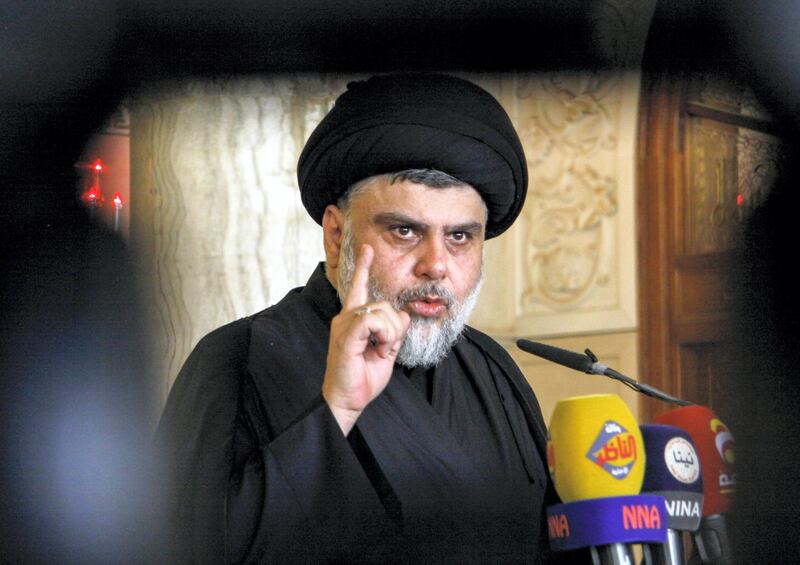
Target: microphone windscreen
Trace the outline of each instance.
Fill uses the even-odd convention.
[[[688,432],[700,457],[704,491],[703,517],[723,513],[730,509],[735,486],[734,459],[734,441],[729,429],[710,408],[703,406],[687,406],[659,415],[654,419],[654,423],[676,426]]]
[[[646,457],[645,474],[641,492],[666,491],[685,491],[703,494],[703,486],[700,461],[689,433],[675,426],[649,424],[640,426],[643,439]]]
[[[696,531],[700,525],[703,502],[703,484],[700,460],[690,436],[686,431],[674,426],[658,425],[640,425],[643,439],[646,461],[642,493],[660,495],[666,500],[667,518],[667,525],[670,529],[684,531]]]
[[[591,372],[593,362],[588,356],[545,344],[523,339],[518,339],[517,346],[522,350],[548,360],[575,370],[588,373]]]
[[[552,413],[547,454],[549,468],[557,492],[563,502],[569,502],[601,497],[635,495],[640,493],[645,467],[645,457],[640,430],[632,413],[619,396],[610,394],[574,397],[560,400]]]

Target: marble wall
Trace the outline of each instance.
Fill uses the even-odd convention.
[[[323,256],[319,229],[302,208],[295,176],[296,161],[305,138],[333,101],[333,94],[346,86],[343,78],[295,77],[282,79],[253,79],[218,82],[186,82],[162,85],[140,92],[132,104],[131,152],[133,189],[131,234],[150,299],[153,334],[158,356],[156,371],[164,376],[162,399],[191,348],[207,332],[220,325],[262,309],[280,299],[291,288],[301,285]]]

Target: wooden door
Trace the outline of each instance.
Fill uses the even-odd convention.
[[[737,283],[734,266],[748,214],[763,201],[780,168],[780,143],[775,134],[777,128],[746,86],[710,73],[671,70],[643,75],[637,186],[641,374],[642,380],[687,400],[711,406],[726,420],[728,391],[719,377],[726,364],[726,352],[737,330],[733,310]],[[642,403],[642,423],[673,406],[649,399]]]

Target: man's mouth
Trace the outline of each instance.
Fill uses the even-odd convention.
[[[447,310],[448,304],[446,299],[439,297],[431,296],[433,297],[423,297],[414,299],[407,302],[412,314],[424,317],[441,317]]]

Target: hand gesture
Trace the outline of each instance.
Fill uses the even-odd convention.
[[[395,359],[404,339],[410,323],[410,316],[405,311],[397,311],[386,301],[368,303],[369,297],[368,287],[369,271],[375,253],[370,245],[363,245],[357,258],[352,283],[340,313],[332,319],[326,370],[322,390],[322,394],[345,435],[349,433],[364,408],[384,390],[391,376]]]

